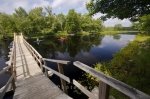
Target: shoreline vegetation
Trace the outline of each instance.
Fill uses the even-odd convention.
[[[129,43],[126,47],[122,49],[114,55],[114,57],[110,62],[98,63],[94,65],[94,67],[95,69],[115,78],[131,86],[148,94],[150,94],[150,85],[149,87],[150,80],[148,80],[150,77],[150,66],[149,62],[150,56],[150,35],[148,35],[138,34],[135,39],[135,40]],[[115,90],[116,89],[111,89],[111,95],[118,99],[129,99],[121,93]],[[89,83],[88,85],[97,85],[97,80],[88,74],[85,75],[89,81]],[[94,89],[95,86],[93,86]]]
[[[87,36],[92,34],[101,35],[110,35],[123,34],[137,34],[140,32],[138,31],[134,31],[136,30],[130,31],[132,30],[128,31],[121,30],[117,31],[103,31],[96,33],[91,33],[83,31],[79,33],[75,34],[69,34],[65,31],[61,31],[56,34],[45,34],[33,35],[29,37],[31,38],[44,38],[50,36],[56,36],[58,38],[66,38],[67,36],[71,36],[78,35]],[[28,37],[30,36],[26,36]]]
[[[35,38],[42,37],[50,36],[50,35],[62,38],[66,36],[79,35],[102,34],[102,35],[109,34],[117,34],[121,32],[123,33],[132,32],[130,31],[136,32],[134,31],[138,30],[131,26],[132,27],[124,27],[120,24],[117,24],[113,27],[107,27],[103,26],[103,21],[100,19],[95,19],[87,13],[83,14],[77,12],[73,9],[70,9],[66,15],[61,13],[62,14],[58,14],[52,13],[52,8],[48,6],[49,7],[38,7],[34,8],[29,11],[26,11],[24,8],[20,7],[16,9],[15,10],[13,14],[0,13],[0,24],[0,30],[1,28],[0,34],[5,38],[9,37],[13,37],[13,33],[22,33],[26,36],[30,38],[31,37]]]

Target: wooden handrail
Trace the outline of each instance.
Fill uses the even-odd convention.
[[[62,79],[69,83],[71,83],[77,87],[78,89],[79,87],[79,91],[80,90],[85,94],[91,99],[97,99],[97,97],[83,86],[78,82],[74,79],[71,81],[71,79],[63,74],[60,73],[54,70],[47,66],[43,65],[44,68],[50,71]]]
[[[44,65],[43,64],[44,69],[45,67],[46,69],[51,71],[56,75],[63,79],[69,83],[70,83],[70,81],[69,77],[66,76],[52,69],[51,68]]]
[[[48,61],[58,63],[62,64],[66,64],[70,63],[70,61],[66,61],[62,60],[51,59],[43,58],[44,61]]]
[[[133,99],[150,99],[150,96],[130,86],[122,82],[111,77],[106,75],[101,72],[97,71],[94,69],[78,61],[77,61],[73,63],[75,66],[84,71],[88,73],[97,78],[103,82],[114,88],[128,96]]]
[[[23,37],[23,41],[27,48],[27,47],[31,54],[34,56],[35,60],[37,61],[42,71],[43,71],[43,67],[42,67],[43,63],[45,62],[43,61],[42,56],[35,50],[36,49],[31,46],[31,45],[25,40],[24,37]],[[22,35],[23,36],[23,35]]]
[[[8,66],[4,68],[0,71],[0,75],[4,73],[13,66]]]
[[[83,86],[75,80],[73,78],[73,84],[80,90],[85,94],[91,99],[97,99],[99,97],[97,97],[92,93],[89,91]]]
[[[36,56],[40,56],[38,57],[41,58],[43,57],[34,49],[36,48],[33,48],[23,37],[23,40],[28,47],[34,52],[38,55]]]

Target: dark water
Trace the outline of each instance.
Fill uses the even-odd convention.
[[[114,36],[108,35],[104,36],[100,35],[78,36],[72,36],[61,38],[57,38],[53,36],[47,37],[49,38],[39,39],[42,40],[38,45],[35,41],[37,40],[35,39],[28,39],[29,43],[44,57],[47,58],[64,60],[68,60],[72,62],[77,61],[83,62],[84,63],[92,67],[93,65],[99,62],[109,61],[114,57],[112,56],[122,48],[126,46],[130,41],[134,40],[135,36],[136,35],[126,34],[121,34],[117,35],[112,35]],[[82,76],[85,73],[76,67],[71,63],[71,64],[64,66],[64,74],[72,79],[81,80]],[[4,67],[6,66],[5,63],[8,59],[7,57],[9,49],[8,50],[8,46],[11,41],[6,41],[0,40],[0,70]],[[87,98],[85,95],[78,93],[78,96],[76,91],[75,93],[74,90],[68,90],[69,92],[68,94],[72,97],[77,99],[81,99]],[[2,74],[4,75],[0,75],[0,87],[2,87],[7,81],[9,77],[9,74]],[[53,76],[50,78],[55,84],[59,85],[60,84],[59,79],[57,76]],[[53,63],[49,62],[47,62],[47,65],[52,68],[56,70],[57,70],[57,65]]]
[[[8,41],[0,40],[0,70],[2,70],[6,65],[5,63],[8,59],[7,55],[8,57],[8,52],[9,50],[8,45],[10,44],[11,40]],[[10,75],[6,73],[5,74],[1,74],[0,77],[0,88],[5,85],[8,80]]]
[[[126,46],[129,42],[134,40],[135,36],[136,35],[126,34],[119,34],[117,35],[112,35],[114,36],[108,35],[104,35],[106,36],[101,35],[97,35],[81,36],[73,36],[62,38],[57,38],[53,36],[51,36],[45,39],[41,39],[42,41],[38,45],[35,41],[37,40],[35,39],[30,39],[28,40],[30,44],[32,44],[41,55],[46,58],[57,59],[64,60],[68,60],[72,62],[77,61],[83,62],[83,63],[88,65],[92,67],[93,65],[99,62],[109,61],[114,57],[112,56],[122,48]],[[80,80],[83,79],[82,76],[85,73],[79,69],[71,64],[70,64],[63,67],[64,69],[64,74],[72,79]],[[81,95],[77,96],[74,92],[69,90],[69,95],[77,99],[82,97],[83,98],[88,98],[85,96]],[[49,62],[47,62],[47,65],[52,68],[56,70],[57,70],[57,65],[53,63]],[[59,78],[55,76],[54,75],[51,79],[57,84],[59,85]]]

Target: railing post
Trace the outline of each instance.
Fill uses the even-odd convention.
[[[14,91],[16,87],[15,82],[15,78],[13,76],[12,83],[12,87]],[[13,63],[11,63],[11,67],[10,70],[12,76],[14,74]]]
[[[14,67],[13,66],[14,72],[14,78],[16,81],[16,49],[15,36],[14,39],[14,47],[13,60],[13,65]]]
[[[46,77],[50,76],[48,75],[48,71],[45,67],[44,72],[44,73],[46,76]],[[44,65],[47,66],[45,59],[44,61]],[[42,66],[42,68],[43,68],[43,67]]]
[[[66,82],[62,79],[60,78],[61,83],[61,87],[64,92],[67,93]],[[63,68],[62,64],[57,63],[58,67],[58,69],[59,73],[64,74]]]
[[[101,81],[99,83],[99,94],[98,99],[108,99],[109,97],[109,92],[110,86],[105,83]]]

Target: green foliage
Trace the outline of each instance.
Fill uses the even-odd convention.
[[[122,30],[122,28],[123,28],[121,24],[116,24],[114,27],[115,30]]]
[[[16,29],[14,25],[14,21],[12,20],[12,16],[10,16],[4,13],[0,13],[0,32],[4,38],[8,36],[6,35],[10,35],[8,34],[12,32],[10,31],[14,31]]]
[[[75,12],[76,11],[72,9],[71,11],[70,9],[66,18],[66,27],[65,27],[67,32],[70,33],[76,33],[81,31],[81,26],[79,18],[79,14]]]
[[[150,31],[150,13],[149,15],[145,15],[141,17],[140,18],[139,22],[141,23],[138,24],[138,28],[143,31],[147,32],[149,35]]]
[[[30,37],[33,36],[46,35],[50,34],[55,35],[58,33],[58,35],[61,35],[61,33],[63,34],[64,31],[68,33],[79,34],[77,33],[88,32],[97,32],[101,30],[101,21],[99,20],[92,19],[92,17],[82,15],[76,12],[73,9],[69,11],[67,15],[61,14],[56,15],[52,13],[52,8],[48,6],[44,9],[41,7],[37,7],[32,9],[28,12],[26,12],[26,10],[21,7],[17,8],[13,14],[11,15],[3,13],[0,13],[0,32],[3,36],[7,36],[15,32],[18,33],[22,32],[23,33]],[[88,18],[88,23],[87,21]],[[59,32],[60,30],[61,32]]]
[[[146,93],[150,94],[150,87],[149,85],[150,81],[148,80],[150,77],[150,66],[149,62],[150,56],[150,37],[138,35],[138,36],[135,41],[131,43],[126,47],[120,51],[120,52],[116,54],[110,63],[108,64],[110,69],[109,69],[113,77],[126,83]]]
[[[132,22],[132,27],[131,28],[135,30],[140,30],[139,23],[140,22],[134,22],[133,24]]]
[[[58,14],[57,17],[58,21],[60,25],[61,31],[64,31],[65,29],[66,19],[65,15],[61,14]]]
[[[87,80],[89,81],[87,83],[86,81],[86,86],[90,86],[92,88],[88,90],[92,90],[96,85],[97,87],[99,83],[99,79],[98,79],[94,77],[88,73],[87,73],[84,75]],[[98,63],[94,65],[94,68],[95,70],[103,72],[105,74],[110,76],[111,74],[111,73],[108,68],[106,64],[105,66],[105,63],[100,64],[102,63]]]
[[[109,75],[131,86],[148,94],[150,94],[150,85],[149,87],[150,79],[149,81],[150,75],[150,66],[149,62],[150,56],[150,36],[141,35],[137,35],[136,39],[132,42],[126,47],[122,49],[116,54],[115,54],[113,59],[110,62],[101,64],[100,63],[96,64],[94,68],[97,70]],[[118,99],[129,99],[119,92],[113,89],[112,89],[110,93],[113,96]],[[87,79],[88,79],[90,84],[87,85],[97,85],[94,83],[98,81],[92,76],[88,74],[86,74]]]
[[[100,19],[94,19],[90,16],[88,15],[85,15],[81,16],[81,27],[83,31],[90,32],[100,32],[102,28],[102,23]]]
[[[89,0],[91,1],[87,4],[87,8],[90,13],[90,14],[94,14],[100,12],[104,14],[105,14],[102,18],[104,19],[112,17],[117,17],[121,19],[128,18],[133,20],[137,20],[139,16],[142,16],[146,14],[150,14],[150,10],[149,8],[150,2],[147,0],[112,0],[114,1],[110,0]]]

